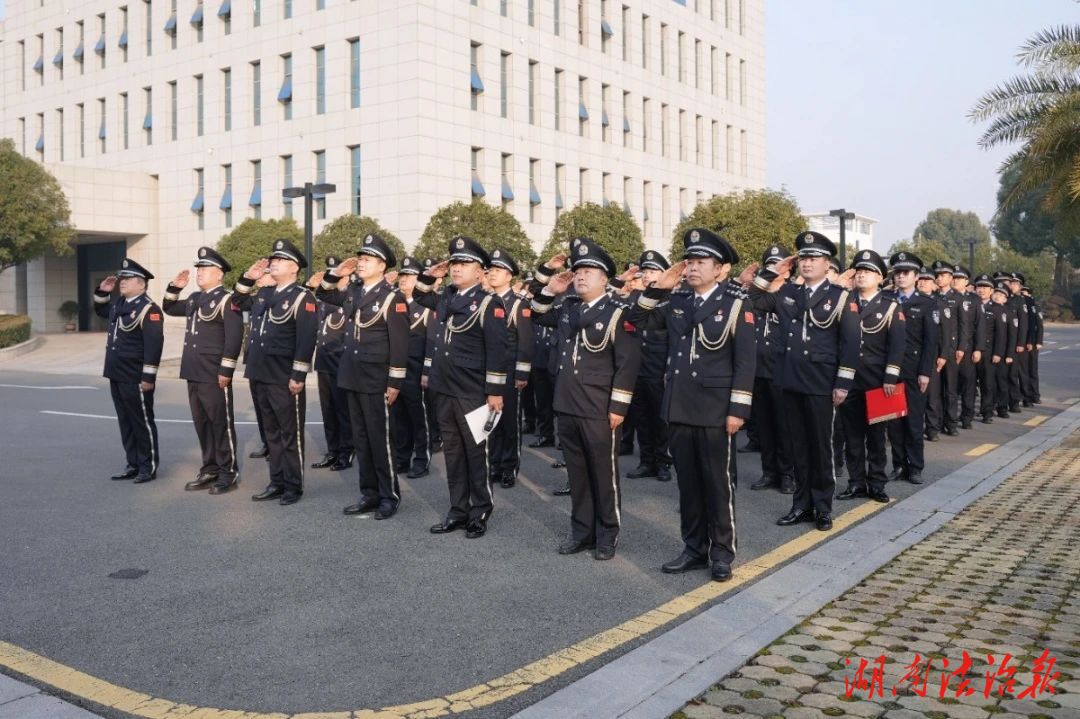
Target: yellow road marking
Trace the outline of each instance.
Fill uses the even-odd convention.
[[[976,457],[983,455],[999,446],[998,444],[990,443],[982,444],[972,449],[965,453],[965,456]]]
[[[386,707],[380,709],[298,714],[260,713],[196,706],[153,697],[107,682],[6,642],[0,641],[0,666],[64,693],[95,704],[146,719],[327,719],[427,719],[461,713],[493,704],[531,689],[580,665],[641,637],[676,620],[748,582],[888,506],[877,502],[864,502],[834,519],[834,532],[808,531],[767,553],[733,569],[733,579],[726,583],[709,582],[636,617],[488,682],[448,695],[424,701]],[[989,449],[997,445],[982,445]]]
[[[1044,415],[1039,415],[1031,418],[1024,422],[1023,423],[1024,426],[1034,427],[1040,425],[1048,419],[1048,416]]]

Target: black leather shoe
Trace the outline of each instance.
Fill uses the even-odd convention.
[[[847,500],[859,498],[864,498],[868,496],[868,493],[866,489],[862,487],[855,487],[849,486],[846,490],[836,495],[836,499],[843,500]]]
[[[1042,398],[1036,398],[1031,400],[1031,401],[1034,405],[1038,405],[1042,404],[1041,399]]]
[[[788,526],[800,523],[812,522],[816,520],[813,510],[792,510],[786,515],[777,520],[776,524],[780,526]]]
[[[796,489],[796,484],[794,478],[789,476],[784,476],[781,480],[779,489],[780,493],[790,495],[795,493]]]
[[[712,564],[711,569],[711,577],[713,581],[722,582],[729,581],[732,577],[732,573],[730,565],[723,562],[717,561]]]
[[[410,469],[410,465],[407,461],[406,463],[397,463],[395,466],[395,473],[406,473]]]
[[[703,558],[695,558],[684,552],[675,559],[665,563],[661,567],[661,572],[669,574],[677,574],[707,567],[709,563]]]
[[[1019,405],[1010,405],[1008,409],[1009,413],[1016,414],[1022,413]]]
[[[185,484],[184,491],[196,491],[210,488],[213,485],[217,482],[218,477],[215,475],[203,473],[201,474],[194,480]]]
[[[435,534],[446,534],[466,527],[466,521],[462,519],[458,520],[445,519],[441,522],[429,528],[430,533]]]
[[[1005,419],[1009,418],[1009,412],[1006,408],[1001,410],[997,410],[997,416],[1001,418]]]
[[[896,481],[904,479],[906,476],[906,470],[902,468],[896,468],[889,476],[887,481]]]
[[[521,431],[523,435],[526,435],[535,433],[535,424],[523,424]]]
[[[984,415],[980,421],[984,424],[991,424],[993,423],[993,419],[992,415]]]
[[[657,468],[655,467],[640,464],[634,470],[626,474],[626,478],[633,479],[657,477]]]
[[[959,432],[955,426],[947,426],[943,429],[943,433],[948,436],[958,436]]]
[[[558,548],[559,555],[569,555],[578,553],[584,551],[595,549],[595,542],[586,540],[578,541],[570,539],[560,544]]]
[[[833,527],[833,522],[830,514],[824,514],[816,518],[816,528],[820,531],[830,531]]]
[[[116,481],[134,479],[138,474],[138,470],[129,466],[122,472],[113,475],[109,478]]]
[[[156,473],[139,473],[133,480],[133,484],[138,484],[150,482],[156,478]]]
[[[748,441],[743,447],[737,449],[737,453],[751,453],[760,452],[760,443]]]
[[[669,466],[665,465],[658,465],[656,479],[661,482],[670,482],[672,479],[671,470]]]
[[[426,464],[415,464],[408,470],[407,477],[411,479],[420,478],[426,476],[430,473],[429,465],[425,463]]]
[[[939,434],[936,432],[928,432],[925,437],[925,440],[929,442],[936,442],[940,440]]]
[[[566,468],[566,464],[564,460],[560,459],[551,464],[551,467],[554,469]]]
[[[303,495],[299,492],[286,492],[281,497],[279,501],[279,505],[284,506],[288,506],[297,503]]]
[[[265,501],[281,497],[284,493],[284,488],[273,486],[272,485],[267,487],[261,492],[252,496],[252,501]]]
[[[779,485],[775,475],[763,474],[762,477],[751,485],[751,490],[761,490],[771,488]]]
[[[567,496],[571,494],[569,482],[567,482],[563,487],[555,490],[551,493],[555,496]]]
[[[610,560],[614,558],[616,551],[614,547],[603,546],[599,546],[594,549],[593,556],[595,560],[602,561]]]
[[[555,443],[553,438],[539,438],[528,445],[531,448],[538,448],[553,447]]]
[[[384,506],[386,507],[381,507],[375,512],[374,517],[375,520],[383,520],[391,518],[397,511],[397,506]]]
[[[353,453],[350,452],[347,456],[339,456],[331,466],[330,469],[333,471],[343,471],[353,467]]]
[[[230,478],[219,478],[218,482],[209,490],[209,494],[214,495],[225,494],[237,488],[239,480],[239,476],[234,476]]]
[[[961,425],[961,429],[967,430],[972,429],[973,425],[972,420],[962,420]]]
[[[343,510],[343,514],[351,516],[370,512],[376,510],[379,506],[379,502],[376,498],[375,500],[361,501],[355,504],[347,506]]]
[[[486,532],[486,521],[482,520],[474,520],[469,522],[466,528],[466,538],[478,538],[483,536]]]
[[[874,501],[881,503],[889,503],[889,497],[885,491],[881,489],[871,489],[867,491],[867,496]]]
[[[919,485],[924,484],[920,472],[910,472],[906,477],[907,481],[912,484]]]
[[[311,468],[320,469],[330,467],[336,463],[336,456],[332,453],[326,453],[322,459],[311,464]]]
[[[1026,408],[1029,408],[1033,406],[1033,403],[1029,400],[1025,400],[1022,402],[1022,406]]]
[[[268,447],[264,445],[259,449],[254,451],[249,454],[249,458],[258,459],[263,458],[267,458],[269,453]]]
[[[500,480],[501,487],[506,488],[512,488],[516,482],[516,474],[513,470],[502,473]]]

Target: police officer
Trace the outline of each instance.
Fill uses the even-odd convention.
[[[778,316],[774,313],[755,309],[755,323],[757,339],[757,356],[753,396],[752,416],[756,419],[762,474],[761,478],[751,486],[752,491],[777,487],[781,493],[792,494],[796,491],[789,434],[785,428],[783,398],[773,379],[773,364],[777,349],[784,346],[779,341],[781,329]],[[772,268],[791,253],[781,245],[771,245],[763,254],[761,267]]]
[[[667,331],[661,324],[654,327],[637,329],[642,341],[641,365],[636,383],[630,413],[638,430],[639,451],[639,467],[626,475],[630,479],[654,477],[659,481],[670,482],[672,458],[669,449],[668,425],[661,410],[664,393],[664,378],[668,354],[668,340]],[[646,288],[672,266],[663,254],[649,249],[640,256],[637,265],[640,269],[640,283]],[[637,289],[627,298],[632,307],[643,293]]]
[[[437,414],[438,410],[434,392],[429,388],[428,381],[432,359],[431,351],[441,329],[435,316],[432,312],[428,318],[423,372],[421,376],[421,380],[427,412],[430,454],[442,452],[442,436]],[[443,279],[439,278],[434,281],[431,291],[441,296]],[[422,262],[422,268],[421,272],[425,271],[436,263],[433,258],[425,258]]]
[[[197,290],[180,302],[180,294],[189,282],[189,270],[182,270],[169,285],[164,296],[163,307],[165,314],[186,318],[186,331],[179,378],[187,380],[189,405],[202,456],[202,463],[196,479],[186,484],[185,491],[208,489],[210,494],[223,494],[235,488],[238,481],[232,381],[243,339],[243,319],[233,306],[232,293],[224,289],[222,282],[225,273],[231,271],[231,265],[211,247],[200,247],[195,261]]]
[[[436,398],[438,419],[441,427],[451,506],[444,520],[429,529],[433,534],[443,534],[464,528],[468,539],[484,536],[493,509],[488,462],[488,439],[477,442],[467,424],[466,415],[486,404],[490,418],[503,411],[503,397],[507,380],[506,366],[507,346],[506,311],[500,299],[482,288],[485,270],[489,267],[490,256],[477,242],[459,235],[449,242],[450,260],[431,265],[417,280],[415,301],[435,311],[438,324],[435,340],[430,349],[429,385]],[[440,296],[434,293],[436,280],[446,277],[448,272],[452,283]]]
[[[860,317],[857,304],[849,297],[851,292],[825,279],[830,259],[837,250],[829,237],[808,230],[796,236],[796,257],[790,257],[771,268],[763,268],[753,280],[751,295],[755,308],[778,314],[782,346],[775,358],[774,371],[778,387],[783,391],[785,414],[794,452],[796,487],[791,511],[776,522],[782,526],[814,521],[821,532],[832,528],[832,503],[835,487],[832,441],[832,427],[837,408],[843,403],[853,383],[859,356]],[[797,261],[803,284],[787,283],[786,278]],[[757,264],[745,269],[738,280],[744,285],[749,284]]]
[[[257,429],[261,444],[259,448],[249,453],[249,458],[269,460],[269,454],[263,417],[253,384],[249,383],[249,392],[252,401],[253,413],[256,419]],[[245,328],[245,335],[243,353],[243,365],[247,365],[251,343],[256,334],[253,330],[250,305],[241,305],[245,308],[241,312]],[[259,289],[276,286],[276,280],[267,272],[255,282],[254,288]]]
[[[1026,285],[1022,285],[1022,292],[1029,305],[1029,317],[1032,328],[1029,334],[1030,346],[1028,362],[1029,392],[1028,398],[1031,404],[1041,404],[1038,363],[1039,355],[1043,345],[1044,329],[1044,321],[1042,308],[1032,295],[1030,290]]]
[[[933,441],[939,432],[953,437],[958,434],[959,412],[958,379],[958,363],[962,356],[960,337],[965,335],[966,326],[961,329],[959,314],[961,298],[952,288],[954,264],[939,259],[931,266],[935,279],[936,290],[933,295],[939,320],[941,355],[946,360],[943,369],[931,377],[927,411],[927,438]]]
[[[997,365],[1001,364],[1005,355],[1007,336],[1007,319],[1003,307],[992,302],[993,282],[989,274],[980,274],[974,279],[975,290],[979,300],[979,328],[976,333],[977,344],[975,349],[980,355],[976,366],[980,403],[979,412],[983,424],[992,424],[996,400],[996,375]]]
[[[986,339],[980,332],[985,332],[985,327],[981,326],[982,313],[979,308],[979,299],[970,291],[970,271],[958,263],[954,268],[952,283],[952,288],[958,295],[958,348],[961,353],[958,363],[958,390],[960,397],[960,428],[971,429],[975,411],[975,399],[977,379],[976,365],[981,357],[974,356],[978,346]]]
[[[396,265],[396,257],[387,242],[378,234],[367,234],[356,254],[323,274],[318,295],[323,301],[343,307],[347,318],[343,351],[337,375],[338,383],[347,393],[361,497],[359,501],[344,508],[345,515],[357,515],[373,511],[376,520],[391,518],[397,511],[400,503],[400,492],[391,449],[390,408],[397,399],[406,378],[409,335],[408,304],[403,295],[386,280],[385,272]],[[355,274],[358,279],[344,291],[337,289],[340,278]]]
[[[1021,413],[1020,404],[1027,401],[1024,392],[1026,388],[1028,371],[1028,356],[1027,347],[1030,330],[1030,315],[1027,304],[1022,294],[1023,277],[1020,273],[1012,272],[1008,278],[1010,297],[1008,303],[1012,314],[1011,318],[1016,329],[1014,356],[1010,369],[1010,390],[1009,413]]]
[[[159,462],[158,441],[153,402],[156,378],[163,345],[163,322],[161,309],[146,295],[147,282],[155,277],[133,259],[124,258],[117,276],[107,276],[94,292],[94,311],[109,322],[103,376],[109,379],[127,464],[123,471],[111,476],[113,480],[133,479],[135,483],[144,483],[155,479]],[[115,298],[109,297],[118,284],[120,293]]]
[[[549,365],[553,363],[552,344],[554,333],[553,329],[532,321],[534,336],[534,350],[531,367],[529,386],[532,390],[536,411],[535,439],[528,447],[537,448],[553,447],[555,443],[555,420],[552,405],[554,397],[554,376],[549,370]]]
[[[939,324],[935,301],[926,290],[932,290],[933,274],[922,266],[921,258],[907,251],[893,254],[889,261],[895,297],[905,318],[905,347],[901,363],[899,379],[903,383],[908,409],[907,416],[889,421],[887,432],[892,451],[893,472],[889,480],[905,479],[913,484],[921,484],[925,462],[924,449],[925,413],[931,379],[945,359],[939,357]],[[921,276],[924,289],[917,289]]]
[[[641,357],[641,343],[632,324],[627,321],[625,306],[607,293],[608,283],[618,269],[607,251],[589,238],[576,238],[571,244],[571,270],[547,278],[544,289],[532,299],[534,321],[555,329],[558,369],[555,380],[554,410],[558,413],[558,433],[565,458],[571,492],[571,538],[559,545],[559,554],[572,554],[590,549],[598,561],[614,558],[621,526],[621,499],[617,461],[619,427],[629,410]],[[575,296],[567,297],[556,311],[552,309],[555,298],[564,293],[573,282]]]
[[[353,441],[347,394],[338,384],[337,375],[344,346],[345,326],[348,319],[343,308],[322,301],[317,298],[317,309],[319,321],[318,345],[314,360],[314,368],[317,373],[320,405],[327,451],[322,459],[311,464],[311,468],[329,468],[333,471],[342,471],[351,467],[353,462]],[[307,282],[308,288],[317,292],[322,276],[315,274]],[[326,269],[334,269],[339,263],[339,258],[329,255],[326,260]],[[349,285],[350,277],[344,277],[339,280],[338,288],[343,290]]]
[[[994,368],[994,388],[995,410],[999,418],[1008,418],[1010,414],[1010,376],[1015,359],[1015,353],[1017,330],[1017,323],[1009,305],[1011,293],[1007,282],[1002,273],[996,273],[996,278],[991,298],[994,310],[996,333],[1004,336],[1004,350]]]
[[[409,336],[406,377],[398,399],[392,407],[391,412],[395,425],[396,464],[399,471],[406,471],[409,478],[419,478],[429,474],[430,458],[429,419],[425,393],[421,383],[432,311],[416,303],[413,296],[417,279],[423,264],[414,257],[406,256],[402,261],[397,280],[398,289],[404,297],[408,306]]]
[[[886,476],[886,422],[868,423],[866,392],[880,388],[887,397],[894,394],[899,383],[902,362],[906,348],[906,326],[905,315],[898,301],[891,293],[882,292],[880,288],[886,273],[886,264],[879,254],[870,248],[858,252],[853,259],[855,294],[861,321],[860,357],[852,390],[839,408],[846,436],[846,452],[849,480],[847,489],[836,496],[841,500],[865,497],[884,503],[890,501],[885,490]]]
[[[630,322],[647,328],[666,327],[669,343],[661,416],[669,422],[670,444],[679,486],[681,532],[684,546],[679,556],[661,566],[664,573],[680,573],[709,565],[714,581],[729,581],[737,547],[734,498],[733,439],[751,413],[756,359],[755,315],[741,286],[725,282],[732,264],[739,261],[737,251],[725,240],[706,228],[693,228],[684,233],[684,259],[669,270],[638,298]],[[670,291],[680,283],[685,270],[689,291]]]
[[[502,302],[506,310],[508,350],[505,369],[508,379],[504,391],[503,417],[495,427],[490,437],[489,471],[492,483],[499,482],[503,488],[514,487],[520,466],[522,409],[521,394],[528,382],[531,373],[534,337],[529,303],[512,289],[513,278],[519,274],[518,265],[506,249],[494,248],[490,255],[490,266],[487,272],[488,287]]]
[[[306,413],[306,397],[305,384],[317,340],[318,319],[314,295],[297,282],[298,271],[308,266],[306,258],[289,240],[275,240],[270,256],[254,263],[238,281],[235,287],[234,301],[240,311],[250,310],[253,337],[248,351],[245,372],[263,419],[269,456],[269,485],[251,498],[255,501],[265,501],[277,498],[283,507],[300,501],[304,488],[304,428]],[[276,284],[253,292],[253,288],[268,273]]]

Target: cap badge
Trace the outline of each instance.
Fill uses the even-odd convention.
[[[580,255],[586,255],[588,252],[588,246],[583,243],[579,245],[578,251]]]
[[[691,232],[691,240],[697,242],[700,238],[700,232],[696,230],[695,230]]]
[[[201,257],[205,257],[207,253],[206,248],[201,248],[199,251],[199,256]]]
[[[463,249],[465,245],[464,240],[462,239],[458,239],[456,243],[456,248],[459,249]]]
[[[278,241],[275,245],[275,249],[280,250],[283,248],[283,243],[282,241]]]
[[[779,254],[779,249],[775,247],[773,247],[770,251],[770,256],[775,256]]]
[[[898,255],[898,259],[900,260],[904,260],[907,258],[906,257],[905,253],[901,253]]]
[[[128,268],[129,264],[129,262],[126,258],[124,261],[123,259],[122,266],[124,268]]]

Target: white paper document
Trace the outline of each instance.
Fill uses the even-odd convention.
[[[491,412],[486,403],[465,415],[466,422],[472,434],[474,441],[479,444],[486,440],[501,418],[501,412]],[[485,427],[493,415],[493,420],[488,428]]]

